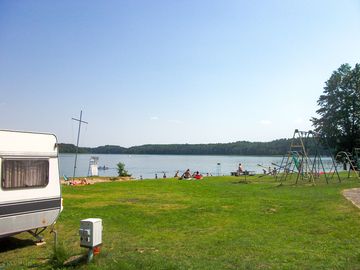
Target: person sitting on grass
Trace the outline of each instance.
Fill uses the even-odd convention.
[[[198,170],[193,177],[198,180],[202,179],[203,177],[199,172]]]
[[[181,177],[181,179],[191,179],[191,174],[190,169],[187,169],[183,174]]]

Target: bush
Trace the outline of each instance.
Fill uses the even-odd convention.
[[[118,176],[122,177],[126,177],[131,176],[131,174],[127,174],[129,173],[125,170],[125,164],[120,162],[117,165]]]

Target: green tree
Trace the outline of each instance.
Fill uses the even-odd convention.
[[[118,176],[123,177],[130,176],[132,176],[128,174],[128,173],[125,169],[125,164],[120,162],[117,165]]]
[[[360,147],[359,137],[360,139],[360,64],[356,64],[353,70],[349,64],[343,64],[332,74],[328,81],[326,81],[323,94],[320,97],[318,101],[320,108],[316,111],[320,118],[313,117],[311,120],[316,131],[327,138],[329,144],[337,150],[350,151],[355,147]]]

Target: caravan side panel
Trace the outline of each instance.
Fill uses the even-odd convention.
[[[57,151],[57,144],[55,135],[7,131],[0,131],[0,173],[1,177],[0,200],[0,237],[38,228],[47,227],[55,222],[61,210],[61,195]],[[37,161],[40,161],[41,165],[40,169],[36,168]],[[41,178],[45,178],[38,183],[38,186],[36,181]]]

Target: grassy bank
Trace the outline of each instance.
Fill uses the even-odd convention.
[[[56,226],[59,236],[60,247],[64,247],[65,258],[86,252],[79,247],[79,220],[90,217],[98,217],[103,219],[103,245],[101,253],[90,266],[79,264],[75,268],[112,269],[288,269],[340,268],[355,269],[360,268],[360,211],[340,195],[342,189],[360,186],[358,182],[346,180],[342,183],[320,184],[316,186],[300,185],[284,185],[280,187],[272,178],[253,178],[249,184],[234,177],[211,177],[200,181],[158,180],[102,183],[93,185],[73,187],[69,186],[63,187],[64,210]],[[0,255],[0,268],[11,269],[32,267],[47,269],[56,266],[50,259],[52,255],[52,238],[47,231],[45,235],[48,243],[44,246],[36,247],[29,245],[28,235],[24,234],[1,242]]]

